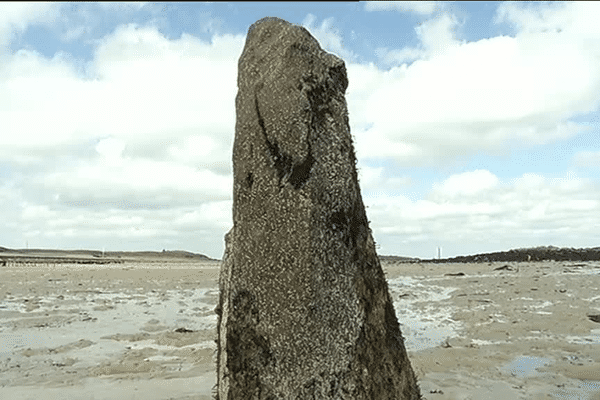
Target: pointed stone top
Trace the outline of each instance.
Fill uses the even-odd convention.
[[[253,85],[275,74],[282,74],[289,75],[290,69],[304,74],[308,71],[317,76],[325,74],[328,66],[338,64],[344,64],[342,60],[332,54],[325,52],[314,37],[305,28],[274,17],[265,17],[250,26],[243,51],[238,64],[239,71],[238,84],[239,89],[247,85]],[[342,93],[344,92],[347,86],[347,79],[344,75]]]

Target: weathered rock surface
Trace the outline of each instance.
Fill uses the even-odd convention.
[[[360,192],[344,94],[348,84],[344,61],[321,50],[317,41],[303,28],[275,18],[264,18],[250,27],[244,49],[239,61],[236,132],[233,153],[234,187],[233,213],[234,227],[226,237],[226,249],[221,272],[218,313],[218,399],[418,399],[420,392],[407,355],[384,275],[376,253]]]

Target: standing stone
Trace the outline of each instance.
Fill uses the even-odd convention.
[[[344,94],[348,84],[344,61],[324,51],[306,29],[276,18],[265,18],[251,25],[239,63],[236,131],[233,152],[234,191],[233,196],[233,228],[226,236],[226,247],[220,278],[220,295],[218,308],[217,400],[252,399],[285,400],[322,399],[419,399],[420,392],[407,355],[384,275],[375,248],[358,185],[355,157]]]

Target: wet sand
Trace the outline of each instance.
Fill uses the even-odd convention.
[[[427,399],[600,399],[600,323],[593,322],[588,316],[600,314],[600,262],[556,262],[502,263],[441,264],[404,264],[386,267],[397,315],[402,324],[413,366],[420,377],[423,394]],[[429,332],[439,330],[450,337],[431,347],[421,349],[420,344],[432,345],[436,343],[413,339],[425,333],[424,328]],[[418,331],[413,333],[411,322]],[[395,286],[396,279],[402,283]]]
[[[217,303],[219,262],[142,257],[117,264],[87,265],[52,263],[9,263],[0,267],[0,399],[210,399],[215,380],[216,316],[213,311]],[[433,399],[600,399],[600,325],[587,316],[600,314],[600,262],[573,262],[406,264],[386,262],[384,268],[413,367],[418,374],[424,398]]]

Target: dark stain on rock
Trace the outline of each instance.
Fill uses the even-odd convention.
[[[232,376],[233,393],[251,393],[264,386],[260,384],[259,371],[270,363],[272,356],[268,339],[258,333],[256,328],[259,323],[259,313],[256,303],[256,298],[250,291],[242,290],[233,297],[232,303],[233,311],[230,317],[232,319],[230,327],[227,333],[227,351],[229,355],[227,365]],[[256,398],[263,399],[262,395]]]
[[[310,145],[308,154],[303,162],[299,164],[293,166],[290,176],[289,180],[292,186],[297,190],[301,188],[306,182],[310,176],[310,171],[315,161],[310,150]]]
[[[304,160],[298,164],[294,164],[291,156],[280,150],[278,143],[269,140],[264,121],[260,113],[258,103],[258,99],[255,98],[255,104],[258,122],[263,134],[274,168],[276,169],[279,182],[280,189],[287,181],[297,190],[301,188],[310,177],[310,171],[315,161],[310,149],[310,143],[308,146],[308,153]]]
[[[358,241],[366,237],[368,228],[368,222],[366,218],[366,214],[364,212],[360,212],[359,207],[354,206],[349,212],[343,209],[332,212],[329,220],[329,224],[332,230],[342,232],[344,235],[344,241],[349,248],[356,248]]]

